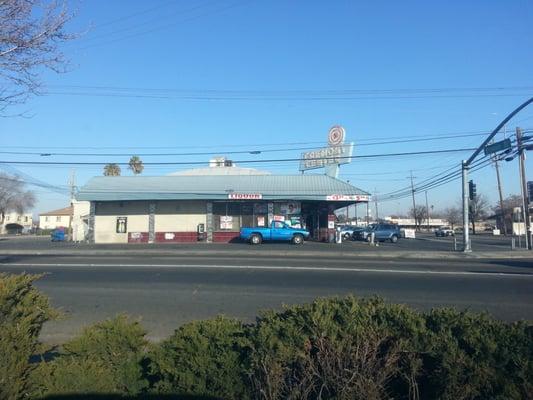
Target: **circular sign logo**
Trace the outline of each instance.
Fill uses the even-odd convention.
[[[341,126],[333,126],[329,131],[328,138],[328,142],[330,146],[335,146],[339,145],[343,143],[345,138],[345,131],[343,127]]]

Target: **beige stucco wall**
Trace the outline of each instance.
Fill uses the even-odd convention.
[[[131,202],[99,202],[96,206],[94,233],[95,243],[128,243],[128,233],[133,232],[148,232],[149,220],[149,201],[133,201]],[[195,232],[199,223],[206,223],[206,202],[202,201],[156,201],[155,225],[155,232]],[[116,233],[116,229],[117,217],[127,217],[127,233]]]
[[[133,232],[148,232],[148,206],[149,202],[139,201],[133,202],[99,202],[96,206],[94,233],[95,243],[128,243],[128,233]],[[117,217],[127,217],[127,233],[116,233],[116,229]]]
[[[198,201],[162,201],[157,203],[156,207],[155,224],[155,232],[195,232],[197,229],[197,225],[201,223],[206,224],[206,202]]]

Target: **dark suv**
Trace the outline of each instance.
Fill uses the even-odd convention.
[[[354,232],[354,238],[356,239],[370,241],[371,239],[371,234],[374,233],[376,241],[384,241],[389,240],[393,243],[396,243],[401,236],[400,230],[399,226],[392,224],[374,224],[363,230],[359,232]]]

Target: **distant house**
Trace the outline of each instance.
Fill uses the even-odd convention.
[[[4,219],[0,224],[0,234],[16,234],[25,233],[29,232],[32,228],[33,224],[33,218],[31,213],[25,213],[9,212],[4,215]]]
[[[43,230],[48,230],[55,229],[61,227],[67,228],[69,227],[72,214],[72,207],[64,207],[66,208],[59,209],[44,213],[39,214],[39,228]]]

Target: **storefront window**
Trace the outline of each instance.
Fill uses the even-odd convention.
[[[268,214],[268,202],[215,202],[213,205],[214,227],[216,231],[220,230],[225,231],[238,231],[242,227],[265,227],[269,225]],[[274,202],[274,220],[283,221],[288,225],[297,228],[303,227],[301,207],[301,202]]]

